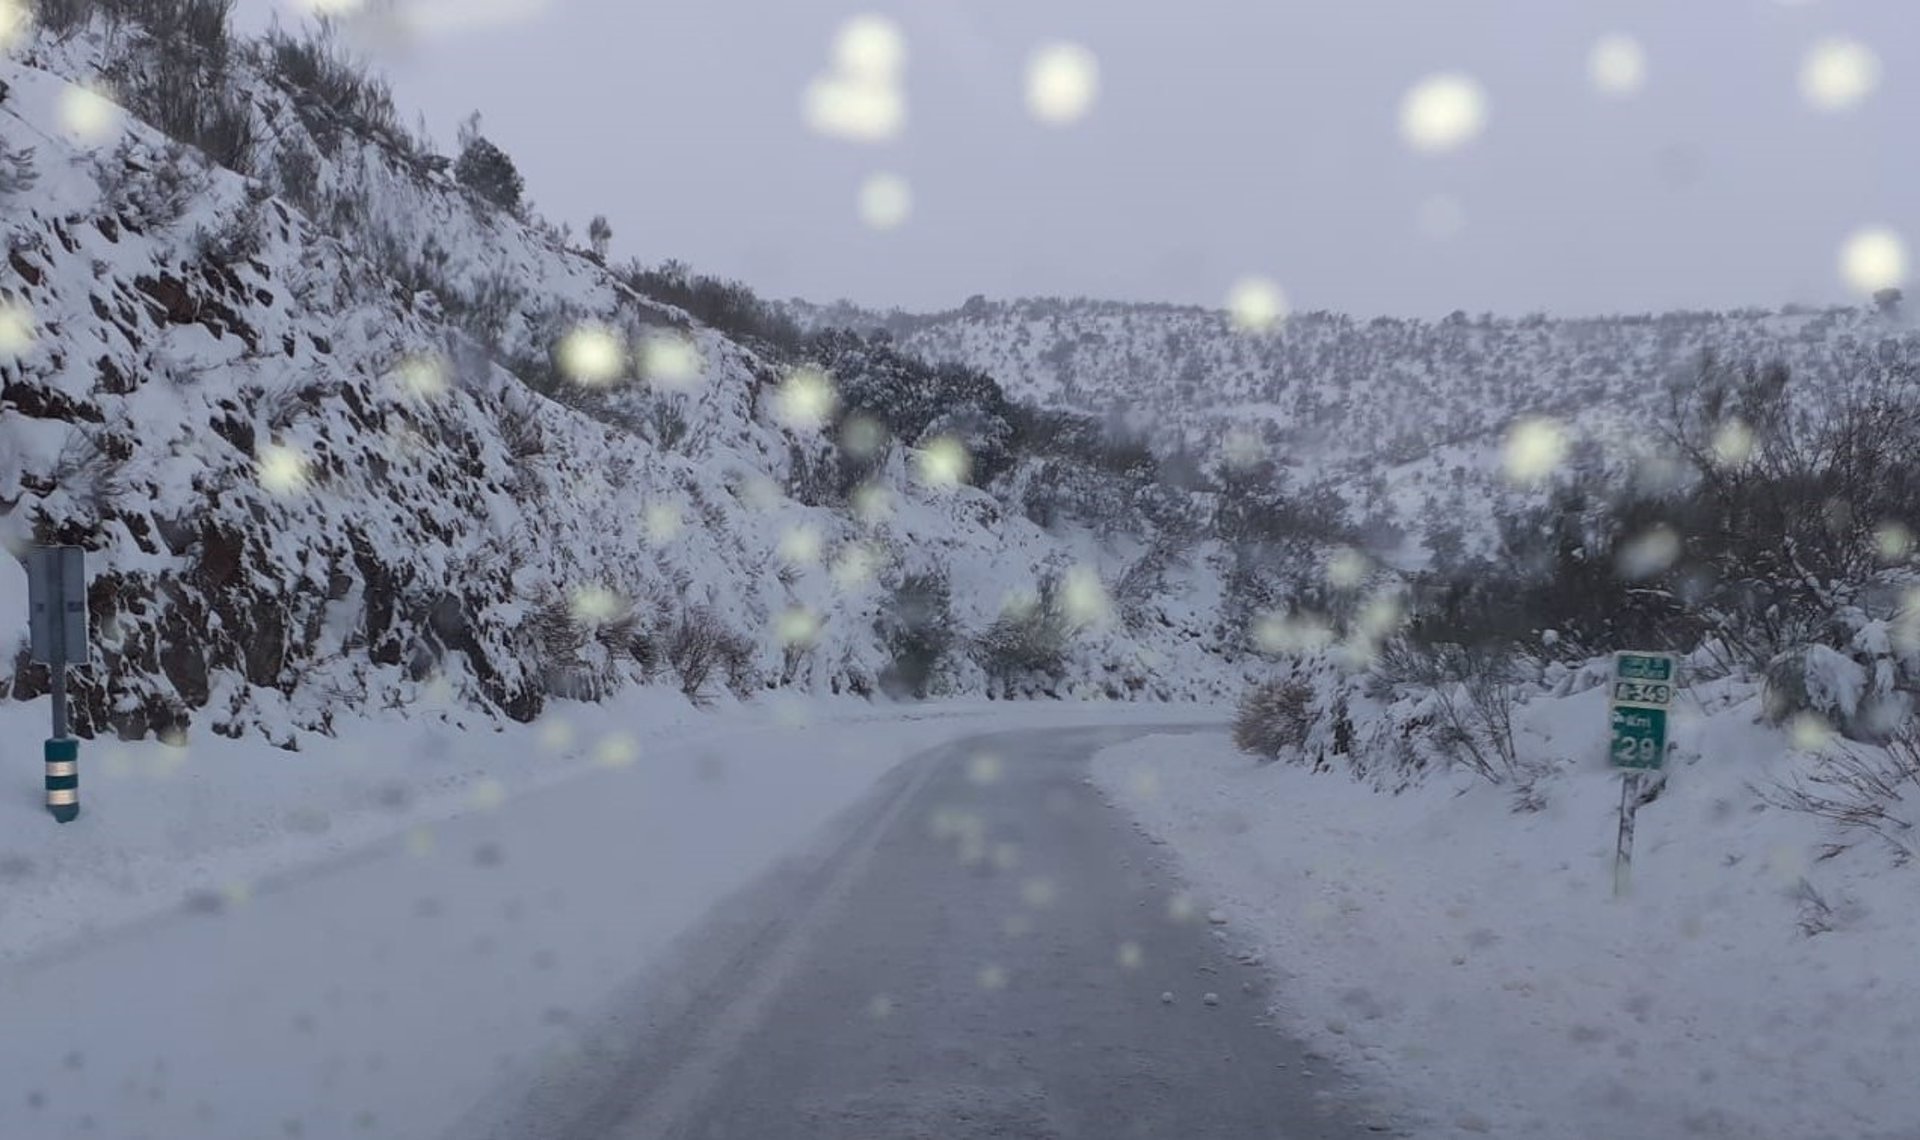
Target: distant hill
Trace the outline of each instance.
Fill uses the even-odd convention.
[[[1816,408],[1821,390],[1871,371],[1920,369],[1920,335],[1898,305],[1852,309],[1675,313],[1578,319],[1472,317],[1460,312],[1438,322],[1382,318],[1369,321],[1320,312],[1297,314],[1265,336],[1238,331],[1224,312],[1189,307],[1061,299],[974,300],[959,309],[923,315],[793,303],[789,309],[800,323],[884,330],[905,350],[935,361],[956,361],[987,371],[1017,397],[1125,421],[1150,436],[1163,453],[1185,448],[1203,464],[1229,447],[1235,432],[1248,432],[1302,484],[1324,484],[1340,490],[1361,512],[1418,532],[1432,519],[1478,515],[1508,492],[1496,473],[1504,434],[1519,417],[1547,416],[1566,425],[1579,463],[1610,463],[1620,472],[1645,459],[1666,414],[1669,384],[1697,368],[1703,352],[1729,362],[1783,362],[1792,369],[1799,401]]]

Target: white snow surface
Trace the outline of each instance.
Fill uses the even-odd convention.
[[[1920,970],[1913,951],[1920,937],[1912,874],[1865,844],[1821,861],[1826,832],[1812,817],[1765,806],[1754,792],[1809,761],[1759,722],[1754,687],[1726,682],[1702,692],[1676,724],[1678,763],[1661,797],[1640,810],[1630,893],[1616,901],[1611,882],[1621,784],[1604,766],[1604,694],[1532,701],[1519,731],[1531,753],[1577,757],[1540,782],[1545,809],[1515,814],[1512,795],[1482,783],[1436,779],[1395,796],[1376,792],[1344,775],[1283,764],[1260,767],[1216,733],[1138,739],[1095,758],[1097,783],[1175,853],[1194,889],[1220,907],[1279,975],[1279,1019],[1401,1108],[1416,1135],[1601,1140],[1632,1136],[1827,1140],[1911,1137],[1920,1118]],[[1803,933],[1809,888],[1826,902],[1825,933]]]

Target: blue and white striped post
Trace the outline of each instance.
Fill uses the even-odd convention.
[[[46,807],[58,823],[72,822],[79,814],[78,785],[78,742],[69,735],[67,696],[67,671],[70,661],[87,661],[87,614],[83,550],[77,547],[35,549],[28,555],[31,650],[33,658],[51,667],[52,735],[44,745]]]
[[[45,741],[45,791],[48,810],[58,823],[72,822],[79,815],[77,758],[78,754],[78,741],[71,738],[56,738]]]
[[[66,663],[63,656],[54,664],[52,673],[53,735],[44,744],[46,806],[57,823],[72,822],[79,814],[78,785],[78,741],[68,735],[66,696]]]

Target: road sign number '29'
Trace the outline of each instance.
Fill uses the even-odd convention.
[[[1668,710],[1674,693],[1675,659],[1669,654],[1623,652],[1616,654],[1609,716],[1611,730],[1610,757],[1616,767],[1657,771],[1662,765],[1668,746]]]

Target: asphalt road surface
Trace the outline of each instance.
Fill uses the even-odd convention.
[[[588,1035],[600,1044],[536,1078],[534,1088],[504,1087],[459,1130],[462,1137],[586,1140],[1121,1140],[1314,1140],[1396,1132],[1328,1064],[1274,1026],[1265,973],[1201,899],[1188,899],[1157,848],[1089,784],[1087,760],[1097,748],[1140,734],[1140,729],[1026,732],[977,738],[909,760],[828,830],[831,837],[722,906]]]

